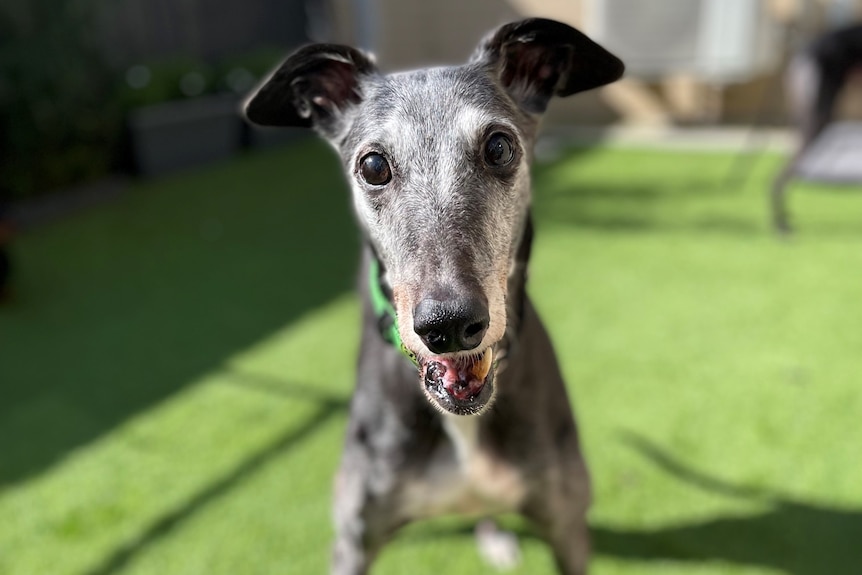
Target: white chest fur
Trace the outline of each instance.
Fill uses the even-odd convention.
[[[445,449],[435,454],[424,475],[409,482],[405,489],[403,503],[407,514],[411,517],[428,517],[445,514],[479,515],[494,514],[516,510],[523,500],[525,493],[523,477],[517,469],[481,447],[479,418],[444,415],[443,426],[452,443],[453,450]]]

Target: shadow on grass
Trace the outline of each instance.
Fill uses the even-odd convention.
[[[697,488],[727,496],[761,500],[771,504],[773,509],[757,515],[721,517],[653,529],[630,529],[597,525],[591,527],[594,554],[626,560],[689,563],[694,564],[715,561],[746,566],[759,566],[796,575],[854,575],[859,573],[859,543],[862,539],[862,509],[841,509],[809,504],[772,492],[734,484],[706,475],[686,466],[640,436],[628,435],[625,440],[642,455],[676,479]],[[458,526],[432,526],[407,531],[402,540],[409,544],[420,544],[429,538],[472,537],[473,527],[465,524]],[[536,533],[525,524],[515,525],[514,532],[522,539],[538,539]]]
[[[333,155],[321,144],[304,143],[295,147],[244,157],[225,165],[143,184],[115,202],[20,235],[15,246],[19,272],[16,282],[16,299],[0,311],[0,489],[38,473],[74,449],[101,436],[130,417],[169,397],[225,360],[301,316],[352,288],[358,244],[345,185]]]
[[[723,495],[758,499],[771,503],[772,509],[755,516],[723,517],[649,530],[631,530],[598,526],[593,530],[595,551],[599,554],[634,560],[692,562],[719,561],[744,565],[757,565],[797,575],[849,575],[859,573],[859,543],[862,539],[862,509],[850,510],[813,505],[776,493],[732,484],[699,472],[688,467],[645,439],[631,435],[627,441],[639,452],[659,467],[677,479],[698,488]]]
[[[736,236],[762,235],[765,230],[765,223],[740,210],[734,210],[737,214],[706,213],[694,215],[681,213],[678,217],[667,216],[677,207],[673,203],[692,200],[678,187],[671,185],[653,187],[648,185],[631,186],[612,182],[601,184],[592,182],[582,189],[564,193],[557,193],[537,200],[535,212],[537,219],[547,223],[562,224],[589,230],[643,233],[678,231],[694,233],[706,232]]]
[[[711,213],[693,214],[680,213],[678,217],[668,216],[684,202],[692,202],[707,196],[715,197],[719,192],[691,192],[688,186],[671,183],[652,185],[648,184],[628,184],[621,182],[589,182],[579,189],[576,185],[568,192],[557,191],[537,198],[535,212],[537,219],[543,222],[568,225],[584,229],[614,232],[631,232],[640,233],[651,232],[681,231],[694,233],[707,232],[737,236],[763,235],[766,225],[745,210],[734,209],[732,214]]]
[[[568,154],[557,161],[539,165],[534,171],[535,198],[534,213],[541,226],[543,222],[602,232],[644,234],[670,232],[697,235],[705,233],[738,238],[773,235],[767,196],[777,166],[760,165],[741,185],[727,176],[732,158],[715,154],[656,151],[636,151],[621,151],[613,163],[580,163],[580,154]],[[834,205],[830,217],[797,213],[808,237],[858,237],[862,229],[857,218],[841,216],[847,210]],[[859,185],[839,187],[824,183],[799,185],[799,191],[817,197],[819,202],[830,203],[852,191],[858,192]],[[789,210],[794,214],[792,197]]]
[[[700,154],[687,159],[667,154],[640,153],[632,155],[635,165],[609,165],[605,175],[591,167],[589,172],[572,171],[570,162],[577,162],[577,156],[567,157],[561,162],[539,166],[534,173],[536,196],[534,212],[538,220],[601,231],[638,233],[673,230],[721,233],[732,235],[750,235],[763,233],[764,225],[744,210],[734,209],[732,214],[721,214],[712,209],[691,213],[678,209],[683,205],[695,205],[701,201],[707,201],[711,207],[718,201],[738,202],[739,190],[722,185],[722,159]],[[676,211],[680,214],[675,217],[671,215]]]
[[[86,572],[86,575],[107,575],[120,571],[140,553],[146,551],[148,547],[168,536],[181,524],[207,505],[226,493],[274,459],[284,454],[310,436],[337,415],[341,415],[347,407],[346,399],[338,401],[321,401],[320,407],[299,427],[288,432],[249,457],[229,473],[215,481],[200,491],[186,503],[164,515],[152,524],[132,542],[119,548],[106,558],[101,564]],[[285,388],[285,383],[279,383],[281,388]]]
[[[284,398],[315,402],[326,405],[337,405],[346,409],[350,398],[320,389],[319,385],[288,382],[280,378],[236,368],[232,368],[229,372],[231,383],[243,388]]]

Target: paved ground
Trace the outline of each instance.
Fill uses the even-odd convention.
[[[820,137],[806,154],[800,166],[801,177],[809,180],[854,183],[862,183],[862,122],[842,122],[831,125]]]

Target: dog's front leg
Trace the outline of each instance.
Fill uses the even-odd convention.
[[[336,480],[334,507],[335,537],[331,567],[331,575],[363,575],[367,572],[373,558],[368,545],[369,539],[363,517],[363,512],[367,499],[361,477],[354,477],[344,464]]]
[[[548,477],[543,487],[532,494],[524,510],[524,515],[534,523],[543,538],[551,547],[560,575],[586,575],[590,550],[589,531],[586,516],[591,497],[589,477],[582,459],[579,458],[562,466]]]
[[[397,512],[394,483],[388,480],[386,470],[373,464],[373,459],[364,447],[348,442],[340,470],[336,479],[334,505],[335,537],[331,570],[331,575],[363,575],[367,573],[376,555],[383,545],[392,538],[397,530],[404,522]]]

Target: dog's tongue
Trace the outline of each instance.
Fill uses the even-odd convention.
[[[493,353],[490,348],[477,358],[456,358],[436,357],[428,360],[423,367],[424,377],[427,381],[441,385],[449,395],[460,401],[468,400],[477,395],[483,388],[492,364]]]

